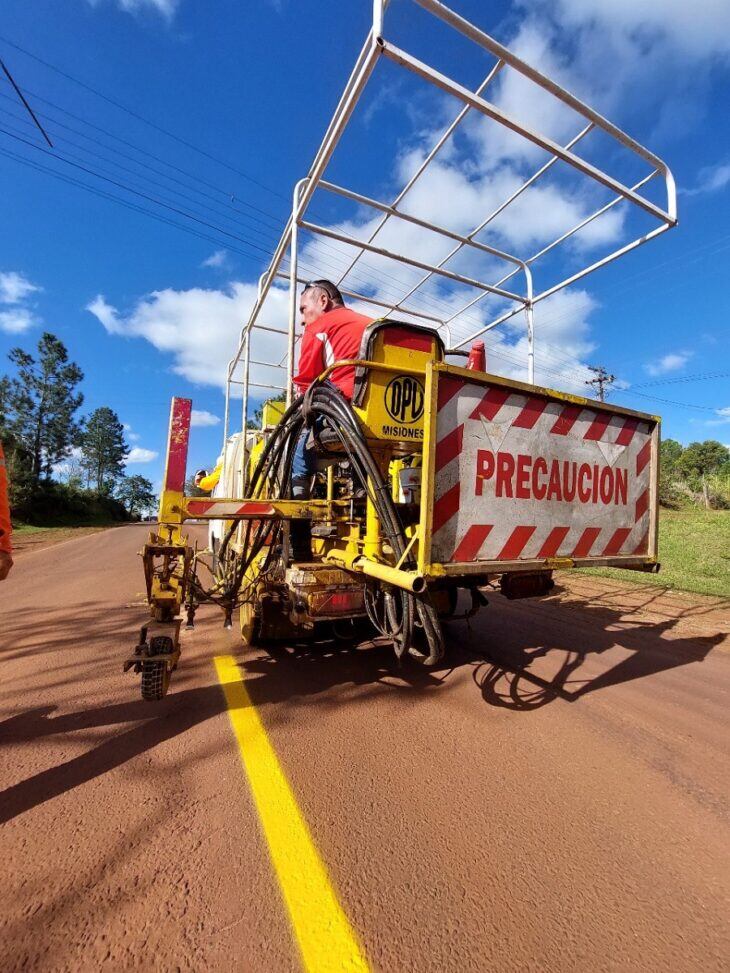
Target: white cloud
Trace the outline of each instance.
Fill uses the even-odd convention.
[[[17,304],[22,302],[31,294],[42,289],[34,284],[26,277],[23,274],[13,271],[8,272],[0,272],[0,303],[5,304]]]
[[[636,39],[645,47],[652,42],[662,42],[692,57],[702,57],[730,54],[730,6],[726,0],[703,0],[699,3],[692,4],[682,0],[581,0],[549,0],[557,17],[566,27],[597,26]],[[545,0],[526,0],[523,5],[532,8],[543,8]]]
[[[218,425],[221,421],[220,417],[211,413],[210,411],[193,409],[191,415],[191,427],[208,427]]]
[[[504,70],[486,91],[485,97],[503,111],[527,127],[559,142],[568,140],[581,126],[576,124],[576,115],[559,100],[514,70]],[[572,67],[567,57],[558,51],[556,33],[549,23],[541,18],[529,18],[522,23],[509,43],[510,49],[524,60],[568,89],[590,101],[591,93],[586,82]],[[478,113],[471,113],[466,129],[481,141],[486,157],[493,167],[506,160],[534,161],[543,159],[544,151],[522,137]]]
[[[28,305],[28,299],[32,294],[42,290],[21,273],[13,271],[0,272],[0,304],[5,306],[0,312],[0,331],[12,334],[23,333],[40,322]]]
[[[175,13],[180,0],[115,0],[118,7],[124,11],[133,14],[146,10],[151,10],[160,14],[168,20],[171,20]],[[86,0],[93,7],[97,7],[103,0]]]
[[[653,376],[658,376],[681,369],[693,355],[692,351],[678,351],[680,352],[669,353],[655,361],[646,364],[645,368],[648,373]]]
[[[203,261],[201,265],[203,267],[217,269],[226,266],[228,254],[226,250],[221,249],[216,251]]]
[[[584,99],[621,121],[637,102],[655,118],[668,97],[661,81],[674,69],[668,45],[692,58],[721,52],[726,42],[712,37],[725,23],[725,0],[707,0],[700,14],[676,0],[655,4],[654,0],[519,0],[521,19],[508,41],[511,48]],[[219,289],[158,290],[121,313],[100,296],[88,306],[110,334],[143,338],[171,357],[173,370],[194,383],[223,386],[227,364],[257,294],[254,282],[235,282]],[[472,112],[459,140],[446,148],[405,199],[408,212],[461,233],[468,233],[539,167],[546,154]],[[571,178],[561,163],[490,224],[479,239],[526,258],[595,211],[608,198],[589,178]],[[586,358],[594,349],[589,320],[596,303],[587,291],[576,289],[556,294],[535,308],[536,381],[585,393]],[[566,141],[582,127],[582,119],[509,69],[502,71],[487,96],[503,110],[557,140]],[[540,290],[577,269],[577,257],[588,263],[629,238],[628,207],[624,202],[588,226],[559,249],[562,273],[549,280],[539,277]],[[347,282],[357,290],[385,301],[397,300],[408,283],[417,284],[424,272],[367,253]],[[385,248],[437,264],[453,246],[429,232],[392,218],[375,240]],[[523,315],[486,337],[497,371],[525,378],[526,344]],[[337,278],[358,251],[354,247],[304,236],[301,272]],[[402,185],[440,133],[433,118],[426,127],[410,119],[393,172],[386,175]],[[407,302],[439,317],[447,318],[476,293],[463,285],[432,280]],[[454,339],[464,338],[504,310],[504,304],[489,296],[452,324]],[[447,268],[493,281],[507,271],[492,259],[470,251],[449,262]],[[333,228],[361,239],[369,238],[380,218],[360,209]],[[285,287],[274,287],[259,323],[286,328],[287,298]],[[285,338],[261,333],[255,337],[252,357],[277,364],[285,353]],[[647,367],[654,375],[676,370],[687,360],[687,352],[676,352]],[[283,372],[255,365],[251,381],[280,385]],[[226,251],[215,251],[203,266],[222,266]],[[710,184],[725,178],[719,169],[707,177]],[[524,284],[517,276],[507,286],[518,291]],[[682,96],[689,83],[674,81]],[[591,159],[591,145],[579,144]],[[659,65],[661,80],[652,79]],[[371,305],[357,308],[373,314]]]
[[[127,439],[131,442],[139,441],[140,437],[138,433],[134,432],[130,424],[126,423],[122,424]]]
[[[715,192],[724,189],[730,182],[730,164],[724,164],[701,169],[698,175],[697,185],[693,188],[689,190],[685,190],[685,195],[697,195]]]
[[[6,310],[0,310],[0,331],[4,331],[11,334],[18,334],[28,330],[37,323],[37,320],[30,310],[22,307],[16,307]]]
[[[136,464],[142,464],[150,462],[156,459],[159,455],[157,451],[152,450],[141,447],[135,446],[131,450],[125,460],[125,465]]]
[[[716,426],[728,424],[730,423],[730,406],[715,410],[718,419],[707,420],[706,424],[710,426]]]
[[[145,339],[160,351],[172,356],[172,370],[195,384],[224,387],[227,365],[237,345],[241,327],[246,322],[256,297],[257,287],[255,283],[233,282],[225,290],[194,288],[183,290],[166,289],[154,292],[143,298],[126,314],[121,314],[100,295],[87,306],[110,334]],[[286,327],[288,293],[283,287],[273,286],[260,320],[261,324],[282,328]],[[261,361],[278,362],[286,351],[284,336],[259,332],[252,339],[252,357]],[[281,383],[283,373],[266,366],[255,366],[252,370],[251,380],[268,384]]]
[[[589,394],[585,382],[593,377],[584,360],[596,347],[590,335],[590,315],[599,307],[594,299],[586,290],[575,289],[558,292],[537,306],[534,312],[535,354],[535,383],[583,395]],[[485,336],[488,370],[525,382],[528,345],[524,317],[520,315],[510,321],[505,329],[496,329]]]

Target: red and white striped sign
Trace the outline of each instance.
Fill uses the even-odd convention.
[[[187,501],[187,516],[203,516],[221,519],[236,517],[266,517],[274,515],[275,509],[270,503],[250,501],[246,502],[210,499],[191,499]]]
[[[589,407],[442,374],[439,379],[437,429],[435,453],[435,493],[431,562],[513,561],[561,557],[583,558],[648,554],[650,483],[653,422]]]

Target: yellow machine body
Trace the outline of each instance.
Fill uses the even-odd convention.
[[[246,642],[255,642],[263,630],[268,637],[286,637],[311,631],[318,620],[350,619],[364,613],[363,599],[368,585],[400,588],[419,596],[429,591],[437,610],[461,585],[476,593],[478,586],[513,575],[517,578],[507,597],[526,597],[549,590],[551,570],[587,564],[611,564],[642,570],[656,570],[656,521],[659,423],[658,418],[503,378],[445,364],[442,343],[433,331],[393,322],[376,322],[364,348],[369,357],[348,361],[356,373],[353,411],[402,521],[406,549],[397,557],[378,517],[371,482],[359,496],[342,494],[343,477],[334,471],[347,458],[343,448],[328,454],[329,468],[315,498],[306,501],[268,497],[264,491],[252,497],[203,499],[184,496],[180,460],[180,404],[190,400],[174,400],[168,450],[173,452],[161,497],[159,530],[143,551],[152,618],[170,624],[173,649],[168,670],[177,662],[179,613],[187,594],[191,567],[207,552],[194,553],[181,529],[186,519],[223,520],[227,526],[238,526],[228,547],[235,554],[245,550],[250,531],[246,523],[310,521],[312,563],[292,563],[286,571],[258,573],[257,561],[248,567],[239,584],[247,594],[240,604],[241,632]],[[647,452],[646,491],[636,506],[645,505],[649,518],[644,546],[632,556],[615,557],[609,545],[602,556],[560,556],[548,550],[529,557],[480,557],[478,544],[465,556],[472,533],[491,529],[481,523],[469,524],[453,555],[445,556],[434,540],[444,499],[438,470],[452,439],[461,447],[464,418],[447,436],[440,425],[440,387],[468,386],[470,394],[512,403],[512,409],[529,411],[531,402],[544,400],[555,413],[599,409],[608,421],[644,431]],[[269,437],[286,411],[283,401],[268,401],[262,408],[262,429],[244,457],[248,484]],[[159,643],[159,634],[144,641],[149,660],[159,660],[149,646]],[[474,476],[466,476],[464,491],[474,490]],[[128,662],[144,670],[144,656]],[[340,362],[329,367],[319,379],[325,380]],[[475,442],[482,434],[479,426],[470,435]],[[288,525],[283,535],[285,546],[289,537]],[[188,607],[194,615],[194,596]]]

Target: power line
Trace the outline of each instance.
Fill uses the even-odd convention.
[[[182,216],[226,236],[260,250],[266,255],[270,255],[270,252],[257,244],[213,224],[208,221],[139,190],[133,188],[106,175],[100,173],[80,163],[75,162],[56,153],[52,153],[40,146],[0,127],[0,132],[30,147],[94,177],[105,181],[125,191],[129,192],[157,205],[170,210],[177,215]]]
[[[50,104],[58,110],[99,131],[103,132],[116,140],[128,145],[137,151],[161,162],[161,163],[179,171],[184,172],[177,167],[148,153],[131,143],[101,129],[91,123],[86,121],[58,106],[53,106],[51,103],[37,95],[38,99],[46,104]],[[382,278],[386,278],[401,286],[411,287],[410,284],[405,282],[401,279],[372,266],[365,261],[361,261],[360,264],[362,268],[378,275],[381,290],[383,286],[383,282]],[[450,311],[452,306],[443,301],[430,295],[420,294],[419,297],[420,301],[425,303],[435,311],[441,313],[445,310]],[[328,241],[318,240],[318,243],[321,248],[329,251],[340,257],[345,258],[348,253],[340,247],[335,245]],[[353,272],[352,276],[369,286],[371,283],[371,279],[365,276],[359,272]],[[463,320],[471,320],[477,324],[483,324],[482,319],[465,315]],[[101,144],[95,139],[91,139],[83,133],[80,133],[75,130],[70,129],[82,137],[97,144]],[[396,296],[392,299],[397,302],[400,297],[400,292],[396,291],[392,288],[388,287],[388,289],[393,290]],[[265,215],[265,211],[244,202],[244,204]],[[54,124],[59,124],[68,129],[70,127],[64,125],[56,120],[54,120]],[[223,193],[228,196],[227,192],[215,187],[218,191]],[[129,159],[138,165],[142,165],[137,160]],[[173,178],[164,173],[164,178]],[[198,178],[188,174],[193,180]],[[336,266],[329,262],[330,267]],[[51,116],[45,115],[44,117],[51,118]],[[338,270],[341,268],[334,268]]]
[[[126,208],[193,235],[219,245],[221,241],[142,207],[73,178],[65,175],[51,168],[27,159],[0,147],[0,154],[35,170],[49,175],[63,182],[85,190],[99,197],[116,203]],[[718,410],[713,407],[699,406],[665,399],[629,390],[617,390],[618,394],[626,394],[639,396],[643,398],[685,408],[691,408],[714,412]],[[260,258],[229,245],[228,249],[260,264]],[[549,374],[560,375],[556,370],[541,365],[541,370]],[[492,356],[510,360],[508,356],[492,351]],[[518,365],[525,364],[515,359],[511,359]]]
[[[39,102],[127,147],[196,182],[224,196],[234,210],[234,203],[239,203],[243,206],[266,217],[279,229],[283,219],[262,209],[233,194],[231,190],[220,187],[172,163],[86,119],[52,102],[33,92],[29,92]],[[47,113],[38,113],[43,118],[64,129],[78,135],[86,140],[114,151],[120,151],[112,147],[60,121]],[[141,165],[146,165],[154,172],[154,168],[130,156],[126,156],[129,160]],[[0,97],[15,102],[12,98],[0,92]],[[169,175],[165,178],[175,179]]]
[[[90,155],[132,176],[136,179],[142,179],[144,184],[150,184],[183,199],[189,204],[191,192],[212,198],[196,189],[188,189],[188,196],[173,188],[150,177],[144,177],[137,171],[114,160],[102,154],[86,148],[78,143],[64,137],[57,137],[57,141],[78,148],[85,156],[80,157],[72,153],[67,152],[62,156],[57,149],[54,157],[62,161],[67,158],[81,162],[87,162],[85,155]],[[249,232],[255,232],[263,238],[268,236],[269,240],[277,241],[278,237],[272,231],[265,233],[259,230],[252,231],[250,227],[230,214],[238,211],[227,213],[212,207],[209,203],[203,203],[213,213],[219,217]],[[6,134],[18,136],[21,140],[25,134],[7,125]],[[7,115],[17,121],[24,121],[1,108],[0,113]]]
[[[82,81],[40,57],[30,52],[7,38],[0,35],[0,40],[14,49],[39,63],[106,102],[171,139],[233,172],[262,189],[282,199],[287,199],[284,196],[248,174],[178,136],[114,99],[100,92],[87,83]]]
[[[41,147],[0,127],[0,132],[23,144],[49,155],[58,161],[63,162],[86,173],[142,198],[146,201],[170,210],[177,215],[184,217],[259,250],[268,257],[274,252],[246,238],[233,234],[203,218],[198,214],[183,210],[163,198],[139,190],[86,165],[76,163],[57,153],[49,153]],[[233,248],[228,241],[215,240],[218,245],[223,244],[227,249],[240,253],[245,252]],[[319,273],[318,268],[310,268],[309,273]],[[170,225],[181,228],[180,224],[165,221]],[[149,211],[137,208],[137,211],[149,215]],[[39,169],[38,171],[55,172],[49,169]],[[11,156],[19,161],[23,161],[22,157]],[[244,254],[254,259],[261,260],[250,254]],[[118,197],[112,196],[108,198],[118,201]],[[321,263],[328,263],[320,257]],[[85,183],[80,183],[81,187],[86,187]]]
[[[221,246],[221,240],[169,219],[162,215],[92,186],[82,181],[61,173],[54,169],[35,162],[1,147],[0,154],[39,172],[50,175],[58,180],[86,191],[98,197],[112,201],[127,208],[200,238]],[[226,248],[248,259],[253,260],[260,265],[260,257],[249,253],[229,244],[225,244]]]
[[[0,57],[0,66],[22,103],[38,129],[40,131],[48,145],[53,149],[53,144],[42,126],[33,110],[2,59]]]
[[[15,44],[7,39],[0,36],[1,40],[23,53],[89,91],[95,95],[135,117],[179,142],[200,153],[244,176],[250,178],[247,174],[241,173],[197,147],[151,122],[147,119],[118,102],[101,93],[84,82],[82,82],[48,62]],[[420,293],[419,298],[421,302],[425,302],[440,313],[445,309],[451,310],[451,306],[439,299]],[[544,349],[543,354],[551,357],[556,361],[560,362],[567,367],[573,367],[574,363],[566,359],[562,359]],[[462,321],[472,321],[478,325],[483,324],[483,319],[468,315],[462,315]],[[287,198],[252,179],[258,185],[282,199]],[[403,285],[403,281],[390,275],[382,274],[379,276],[386,276],[397,283]],[[335,248],[330,245],[328,249],[342,254],[346,253],[339,248]],[[368,267],[364,262],[360,260],[361,266]],[[358,273],[358,279],[362,279]]]
[[[289,203],[287,198],[244,172],[153,122],[114,99],[104,94],[93,87],[31,52],[5,37],[0,36],[0,40],[21,53],[31,58],[75,84],[170,138],[245,178],[266,191]],[[420,295],[421,301],[425,298],[433,308],[437,303],[444,307],[448,305],[436,299]],[[559,357],[545,349],[542,354],[550,357],[555,361],[561,361]],[[650,269],[633,274],[631,278],[637,278],[653,271]],[[571,367],[574,363],[562,358],[562,363],[567,367]],[[679,257],[665,261],[660,267],[673,262]],[[478,320],[471,316],[464,315],[463,320]],[[480,325],[483,319],[478,319]]]
[[[658,386],[668,384],[689,383],[697,381],[711,380],[730,377],[730,372],[718,372],[714,373],[705,373],[694,375],[664,379],[630,386],[632,389]]]
[[[617,389],[615,394],[634,395],[643,398],[675,406],[705,411],[709,411],[714,413],[718,412],[718,407],[710,407],[671,400],[648,394],[637,392],[630,389],[621,390]]]

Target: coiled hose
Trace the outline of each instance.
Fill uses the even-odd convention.
[[[404,570],[415,570],[416,563],[409,553],[406,557],[407,539],[388,484],[371,452],[351,404],[330,382],[314,382],[304,395],[297,398],[286,411],[264,448],[246,492],[253,499],[262,498],[275,499],[291,497],[291,469],[298,438],[316,423],[332,431],[338,439],[356,477],[366,488],[380,520],[382,532]],[[418,595],[390,585],[375,586],[369,584],[366,594],[366,606],[370,620],[377,630],[392,640],[398,659],[407,652],[426,665],[433,665],[443,656],[444,646],[440,623],[428,591]],[[272,529],[280,531],[282,525],[264,521],[254,526],[247,522],[242,556],[231,579],[230,595],[235,595],[247,570],[266,542],[270,556],[275,545],[269,535]],[[222,564],[225,560],[225,552],[236,529],[234,523],[223,539],[219,555]],[[414,641],[416,628],[422,629],[426,643],[426,652],[417,648]]]

